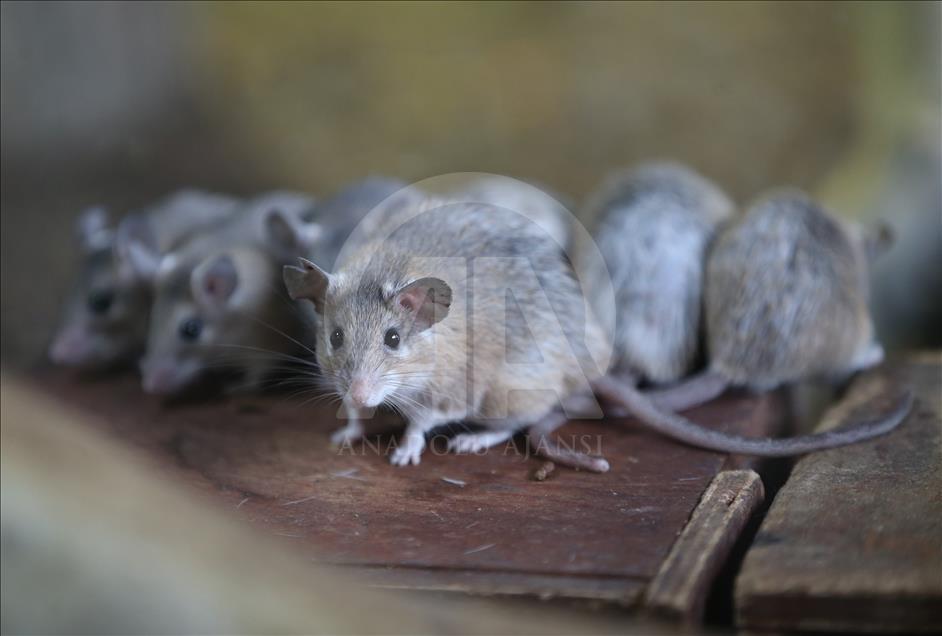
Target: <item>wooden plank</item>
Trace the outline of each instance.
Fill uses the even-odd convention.
[[[601,450],[613,466],[604,476],[558,469],[544,482],[533,481],[529,474],[540,462],[524,455],[521,442],[474,456],[447,455],[439,441],[417,467],[391,467],[385,454],[393,439],[390,435],[371,436],[366,443],[341,452],[329,448],[328,435],[338,424],[330,407],[303,405],[275,395],[168,405],[141,393],[133,376],[81,383],[60,372],[44,372],[37,381],[68,404],[94,415],[100,428],[146,451],[159,465],[232,508],[251,523],[296,545],[303,558],[371,571],[377,584],[424,589],[453,589],[482,594],[509,593],[548,597],[596,598],[632,606],[655,575],[709,484],[726,463],[725,455],[682,446],[626,421],[572,422],[559,431],[563,440]],[[706,425],[750,435],[765,435],[779,427],[769,397],[734,395],[690,413]]]
[[[712,582],[723,566],[741,532],[763,499],[764,493],[762,481],[758,474],[750,470],[721,471],[713,480],[673,548],[648,588],[645,597],[645,607],[653,613],[690,623],[699,622],[702,617],[707,594]]]
[[[918,398],[912,415],[891,435],[862,444],[811,455],[800,460],[774,503],[746,557],[736,585],[737,623],[745,628],[868,631],[942,631],[942,392],[942,358],[937,355],[913,357],[893,370],[870,373],[854,382],[846,398],[829,412],[819,428],[824,429],[863,414],[879,412],[895,394],[894,383],[912,386]]]

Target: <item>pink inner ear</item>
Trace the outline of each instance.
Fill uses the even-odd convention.
[[[402,307],[409,311],[415,311],[416,307],[413,298],[409,295],[404,295],[400,298],[399,302]]]

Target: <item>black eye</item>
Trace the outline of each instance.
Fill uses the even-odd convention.
[[[385,334],[384,341],[386,346],[392,349],[397,349],[400,343],[401,338],[398,332],[395,328],[389,328]]]
[[[339,328],[335,328],[330,337],[330,343],[334,349],[339,349],[343,344],[344,340],[344,336],[343,331]]]
[[[201,334],[203,327],[203,321],[198,318],[191,318],[180,323],[179,334],[182,339],[186,341],[195,341]]]
[[[88,298],[88,307],[91,312],[98,315],[102,315],[108,312],[114,301],[114,293],[108,290],[101,290],[91,292]]]

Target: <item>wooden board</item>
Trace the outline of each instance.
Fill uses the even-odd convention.
[[[744,628],[873,631],[942,631],[942,378],[942,361],[937,354],[914,357],[889,374],[873,373],[856,380],[845,400],[828,412],[821,429],[877,409],[893,394],[891,380],[914,388],[918,397],[913,414],[892,434],[863,444],[811,455],[798,462],[788,482],[778,494],[746,558],[736,585],[738,624]]]
[[[699,622],[705,609],[706,595],[710,585],[724,565],[740,533],[764,499],[764,489],[760,476],[752,470],[728,470],[720,473],[713,481],[654,579],[648,587],[645,598],[645,607],[653,613],[693,624]]]
[[[68,404],[98,415],[99,427],[144,450],[164,468],[228,506],[256,525],[295,544],[302,557],[357,568],[372,584],[398,587],[609,600],[628,605],[638,602],[647,584],[655,577],[705,491],[727,461],[723,455],[682,446],[627,422],[605,421],[571,423],[559,431],[563,438],[601,449],[613,466],[604,476],[558,469],[544,482],[529,478],[541,461],[522,455],[522,445],[494,448],[485,455],[459,456],[444,453],[439,442],[418,467],[391,467],[384,452],[394,437],[374,436],[353,451],[339,452],[328,447],[328,433],[338,426],[331,407],[302,405],[279,397],[249,397],[169,406],[141,393],[134,377],[80,382],[61,372],[42,372],[37,383]],[[781,396],[753,397],[734,395],[689,413],[699,422],[725,430],[760,436],[780,428]],[[709,576],[696,585],[709,586]]]

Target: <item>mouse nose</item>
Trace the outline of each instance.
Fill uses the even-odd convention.
[[[358,377],[353,379],[350,385],[348,393],[349,398],[354,407],[360,408],[374,406],[370,403],[372,392],[372,383],[368,378]]]

